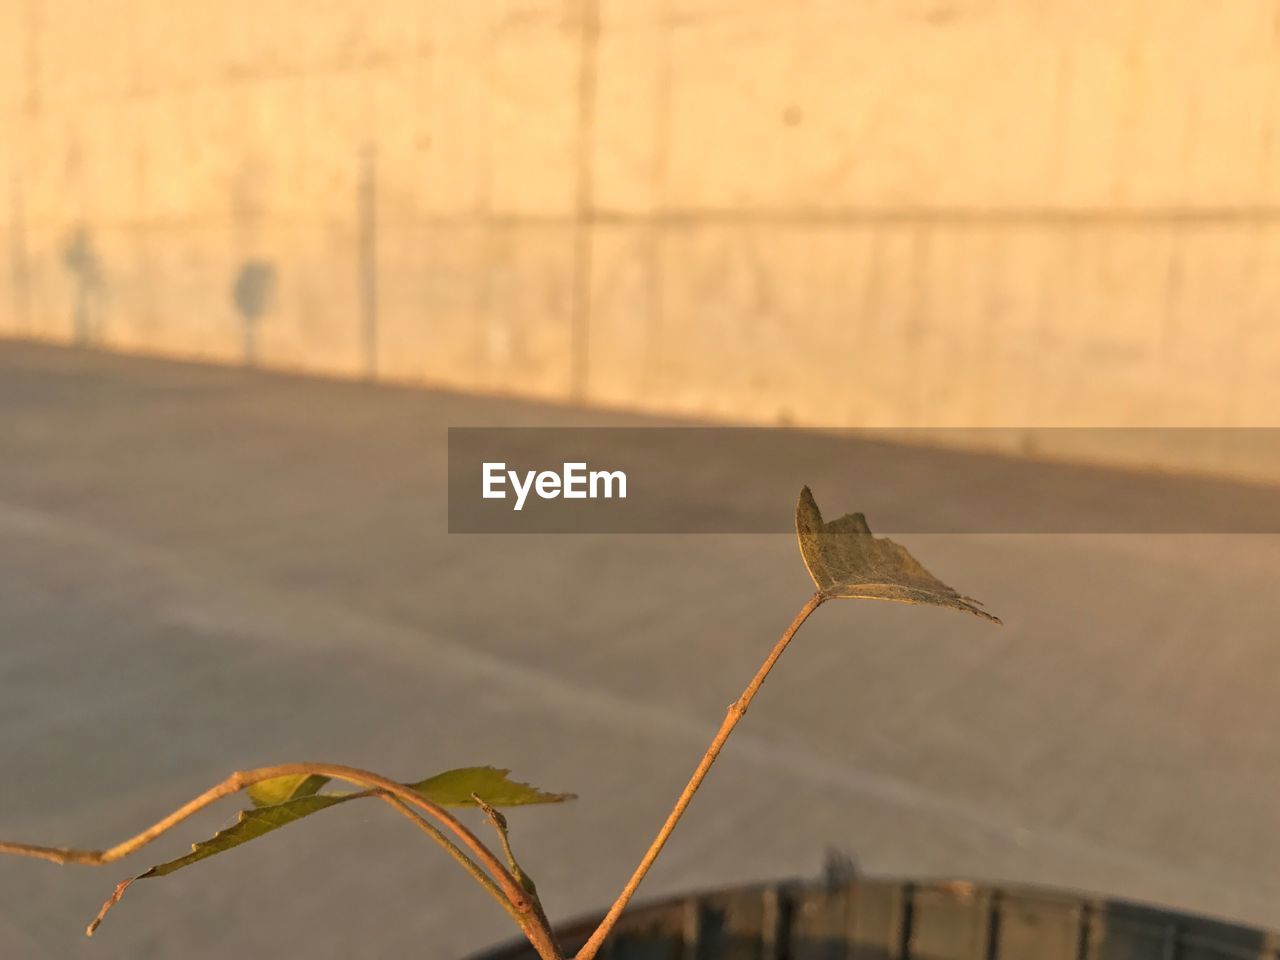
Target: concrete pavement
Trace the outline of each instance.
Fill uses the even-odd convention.
[[[444,431],[449,425],[644,423],[635,418],[465,396],[316,380],[2,343],[0,372],[0,838],[85,846],[112,844],[238,767],[305,758],[360,764],[407,780],[463,763],[496,763],[543,787],[580,793],[573,805],[512,813],[513,838],[557,918],[604,906],[630,871],[741,684],[810,590],[789,536],[446,536]],[[814,873],[831,847],[874,874],[957,875],[1093,889],[1280,927],[1279,666],[1280,536],[1013,536],[903,536],[927,567],[1004,617],[1003,630],[947,611],[868,603],[830,604],[819,611],[771,679],[643,890],[649,896],[705,885]],[[7,958],[134,958],[458,956],[510,935],[509,922],[453,865],[386,809],[347,806],[169,878],[138,885],[90,943],[80,932],[117,879],[184,849],[233,817],[228,804],[131,861],[100,871],[0,857],[0,953]]]

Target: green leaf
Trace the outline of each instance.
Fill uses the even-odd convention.
[[[211,839],[194,844],[190,854],[153,867],[141,875],[137,879],[163,876],[248,842],[312,814],[352,799],[367,796],[363,792],[306,796],[275,805],[240,811],[235,824],[216,833]]]
[[[300,774],[280,777],[260,782],[247,788],[247,793],[254,806],[261,807],[276,805],[291,800],[315,795],[331,779],[325,776]]]
[[[161,877],[241,845],[312,814],[350,800],[369,797],[370,791],[323,794],[317,792],[331,778],[315,775],[297,775],[270,779],[245,789],[255,808],[240,811],[235,823],[207,840],[194,844],[189,854],[155,866],[135,877],[120,883],[87,931],[91,936],[108,912],[135,880]],[[561,802],[575,798],[572,794],[555,794],[509,779],[507,770],[490,767],[471,767],[452,770],[406,786],[440,806],[481,806],[497,807]]]
[[[408,785],[425,798],[439,805],[448,807],[477,806],[476,797],[493,807],[501,807],[564,802],[576,798],[574,794],[545,792],[527,784],[509,779],[509,770],[490,767],[471,767],[452,770],[413,784]]]
[[[367,796],[366,792],[307,796],[274,805],[240,811],[235,824],[216,833],[211,839],[193,844],[191,854],[154,866],[141,874],[118,884],[112,897],[106,902],[96,918],[88,927],[87,934],[92,936],[112,906],[118,902],[131,884],[138,880],[165,876],[183,868],[248,842],[309,815],[355,798]]]
[[[807,568],[819,591],[827,598],[876,599],[919,604],[932,604],[965,611],[998,623],[999,619],[981,608],[980,602],[964,596],[940,581],[915,560],[905,548],[891,540],[873,536],[862,513],[848,514],[828,523],[824,521],[807,485],[801,492],[797,506],[796,525],[800,549]]]

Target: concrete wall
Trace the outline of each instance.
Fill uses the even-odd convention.
[[[827,425],[1143,425],[1280,426],[1280,11],[1275,0],[1108,0],[805,0],[529,0],[436,2],[324,0],[0,0],[0,326],[0,332],[139,351],[747,420]],[[1190,457],[1201,467],[1259,473],[1216,448]]]

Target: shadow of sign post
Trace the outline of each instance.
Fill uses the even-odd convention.
[[[75,295],[72,319],[75,341],[79,345],[89,345],[101,335],[101,296],[103,288],[103,274],[101,262],[94,248],[88,231],[81,225],[71,232],[63,249],[63,263],[72,275],[75,286]]]
[[[261,318],[268,310],[275,296],[276,274],[274,265],[268,260],[252,259],[244,262],[237,274],[232,289],[232,298],[242,320],[244,364],[251,366],[257,364],[259,347],[259,326]]]

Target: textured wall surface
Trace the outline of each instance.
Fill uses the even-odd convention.
[[[0,0],[0,248],[0,333],[142,351],[754,421],[846,426],[1055,425],[1280,426],[1280,10],[1274,0],[1079,3],[1074,0],[814,0],[783,4],[749,0],[514,0],[488,3],[247,0]],[[1242,471],[1220,444],[1165,458]]]

